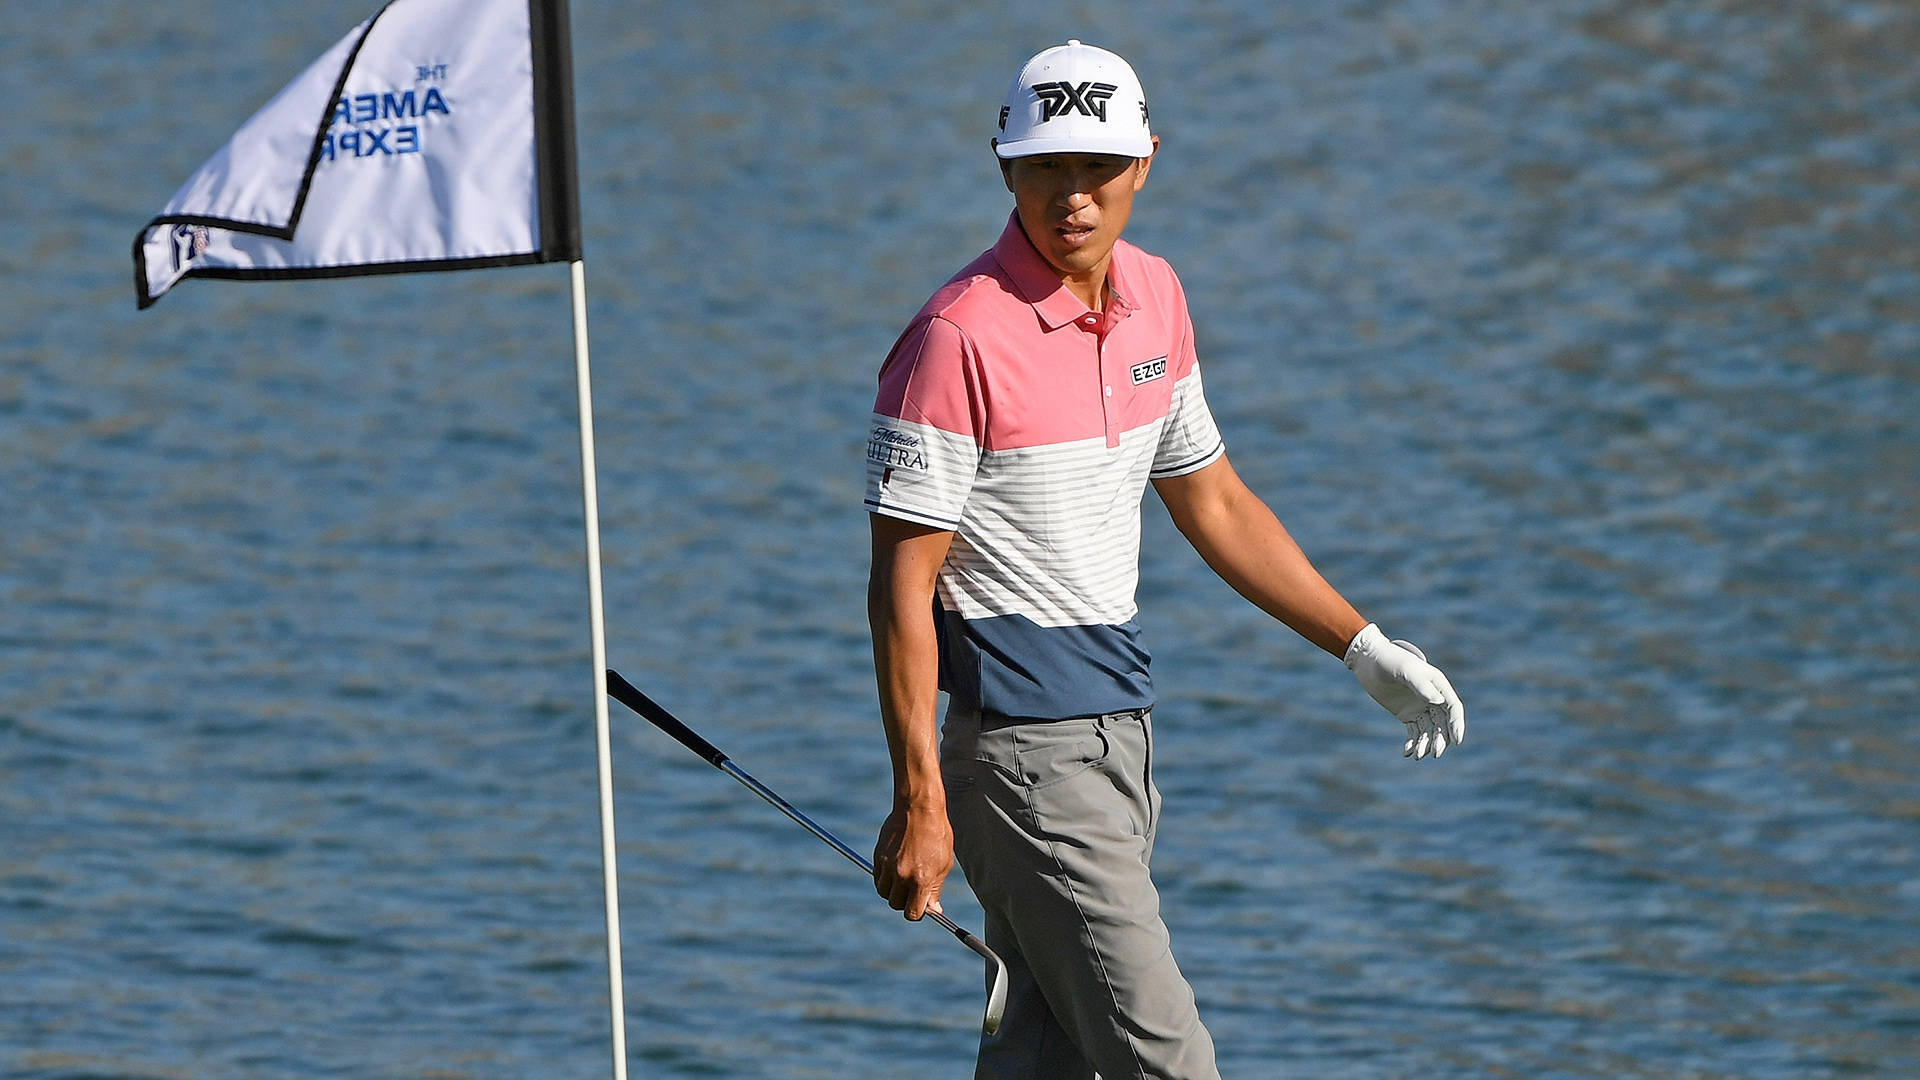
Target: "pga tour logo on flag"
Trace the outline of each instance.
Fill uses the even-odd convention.
[[[569,63],[565,56],[564,0],[393,0],[328,50],[240,127],[222,149],[188,180],[134,243],[138,300],[146,308],[184,277],[279,279],[570,261],[579,257]]]

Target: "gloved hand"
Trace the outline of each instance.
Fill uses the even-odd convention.
[[[1343,660],[1369,695],[1406,725],[1408,736],[1402,755],[1420,759],[1430,754],[1439,757],[1450,745],[1459,745],[1465,737],[1464,707],[1445,676],[1411,643],[1401,640],[1389,641],[1375,624],[1369,624],[1351,641]]]

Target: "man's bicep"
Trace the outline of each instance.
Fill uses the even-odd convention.
[[[1204,529],[1209,521],[1218,519],[1223,509],[1244,493],[1250,494],[1227,458],[1223,454],[1196,471],[1153,479],[1153,486],[1178,528],[1192,541],[1196,529]]]
[[[870,604],[884,601],[918,603],[925,606],[932,597],[940,568],[951,546],[953,531],[878,513],[869,513],[872,550],[872,560],[869,587]]]

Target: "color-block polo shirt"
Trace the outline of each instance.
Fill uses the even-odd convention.
[[[1114,248],[1109,273],[1111,299],[1105,312],[1090,311],[1063,286],[1013,217],[997,243],[937,291],[905,329],[881,369],[868,449],[866,503],[871,512],[955,532],[937,587],[942,687],[961,705],[1014,717],[1057,719],[1148,707],[1153,703],[1148,656],[1135,621],[1141,502],[1147,480],[1195,472],[1223,455],[1223,443],[1204,399],[1185,293],[1168,263],[1122,240]]]

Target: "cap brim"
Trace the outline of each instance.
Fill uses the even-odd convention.
[[[1077,153],[1108,155],[1138,158],[1150,156],[1154,152],[1151,137],[1144,135],[1137,138],[1098,140],[1070,137],[1032,138],[995,144],[995,152],[1000,159],[1009,159],[1046,154]]]

